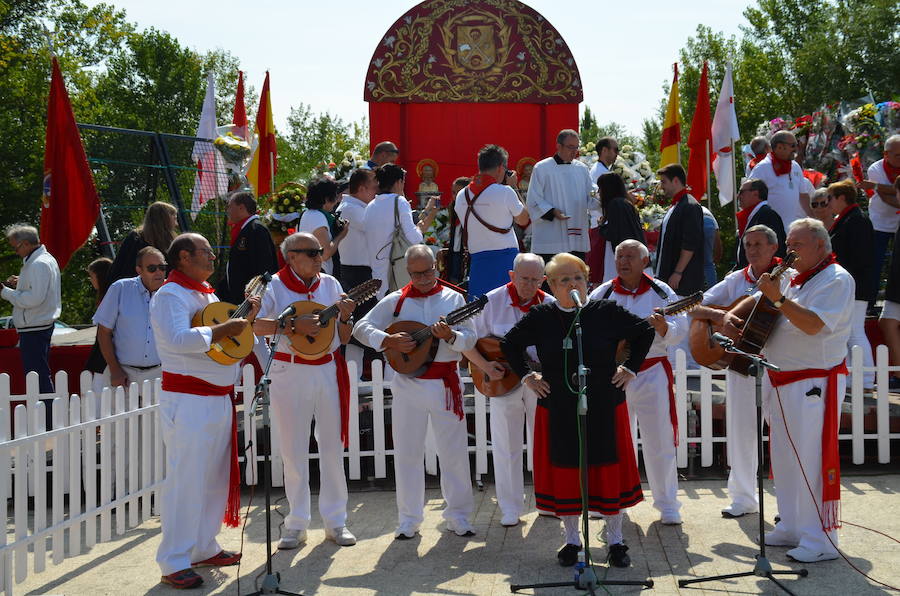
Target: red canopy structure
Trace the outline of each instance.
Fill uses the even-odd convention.
[[[437,166],[434,178],[445,204],[452,198],[448,195],[454,178],[472,175],[477,172],[476,154],[483,145],[495,142],[510,151],[510,166],[522,171],[527,164],[554,154],[556,133],[565,128],[578,129],[578,105],[583,98],[580,76],[574,59],[562,36],[543,16],[517,0],[487,0],[463,2],[456,0],[427,0],[410,9],[388,29],[373,54],[365,80],[364,98],[369,104],[371,146],[386,140],[394,141],[401,150],[397,163],[408,171],[406,195],[412,199],[419,188],[424,166]]]

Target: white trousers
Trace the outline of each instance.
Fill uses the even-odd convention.
[[[859,300],[855,300],[853,304],[853,312],[851,320],[851,331],[848,341],[848,350],[851,350],[853,345],[858,345],[862,348],[864,367],[874,367],[874,360],[872,354],[871,345],[865,331],[865,321],[868,304],[866,301]],[[875,380],[875,370],[863,373],[863,382],[864,388],[874,388]],[[848,353],[848,368],[850,364]]]
[[[503,515],[521,516],[524,511],[524,486],[523,449],[525,445],[523,430],[527,424],[528,441],[532,441],[537,397],[534,391],[520,385],[504,396],[490,398],[490,428],[497,501]]]
[[[327,529],[334,529],[346,525],[347,488],[343,462],[343,446],[340,439],[340,418],[339,395],[336,379],[336,366],[333,361],[322,365],[310,365],[275,361],[271,369],[272,387],[271,396],[273,425],[284,462],[284,480],[290,511],[284,522],[288,530],[303,530],[309,527],[311,516],[311,499],[309,481],[309,438],[312,421],[315,417],[315,438],[318,446],[320,475],[319,512]]]
[[[726,426],[728,463],[730,468],[727,484],[728,492],[734,507],[744,510],[756,510],[758,506],[757,481],[758,455],[756,429],[756,393],[755,378],[751,376],[744,376],[729,370],[726,373]]]
[[[121,366],[127,375],[129,385],[133,382],[142,388],[144,379],[151,381],[162,376],[161,366],[143,370],[125,365]],[[100,404],[99,399],[103,388],[110,386],[110,373],[108,365],[102,373],[94,373],[92,381],[92,388],[96,395],[97,399],[98,409]]]
[[[837,531],[829,532],[833,545],[823,529],[820,514],[822,507],[822,432],[824,418],[827,378],[809,379],[778,387],[776,393],[766,376],[766,389],[769,400],[771,453],[778,509],[781,520],[776,526],[776,530],[797,541],[799,545],[818,553],[834,553],[838,540]],[[838,378],[838,417],[846,386],[846,377],[841,374]]]
[[[216,539],[222,523],[229,489],[231,442],[232,407],[228,396],[204,396],[160,391],[159,416],[163,440],[166,448],[166,478],[161,493],[161,540],[156,559],[164,576],[191,567],[192,562],[202,561],[219,553],[222,549]]]
[[[468,452],[468,439],[466,423],[446,408],[445,387],[440,379],[417,379],[396,373],[391,384],[393,397],[392,416],[392,429],[397,502],[399,523],[420,525],[424,518],[424,459],[426,430],[430,419],[436,441],[439,460],[441,491],[446,503],[443,519],[468,522],[474,510]]]
[[[638,373],[637,377],[630,382],[626,389],[626,398],[637,460],[637,431],[639,427],[645,469],[653,500],[653,506],[663,514],[676,514],[681,506],[677,498],[678,484],[676,457],[673,429],[670,418],[668,389],[669,381],[662,365],[658,363],[646,370]]]

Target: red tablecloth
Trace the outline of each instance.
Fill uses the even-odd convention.
[[[92,345],[68,345],[64,346],[50,346],[50,368],[53,375],[60,370],[66,370],[68,377],[68,393],[80,393],[79,378],[91,351]],[[0,348],[0,371],[10,375],[10,390],[13,395],[21,395],[25,393],[25,380],[18,346],[11,348]]]

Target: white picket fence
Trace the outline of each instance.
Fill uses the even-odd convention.
[[[81,395],[66,395],[67,377],[62,371],[56,375],[57,394],[40,396],[35,373],[28,374],[25,395],[10,395],[8,375],[0,373],[0,503],[5,507],[6,531],[0,537],[0,589],[7,595],[29,575],[29,552],[33,574],[45,570],[48,554],[53,564],[90,549],[96,542],[108,541],[147,520],[153,513],[153,498],[164,478],[165,454],[157,419],[158,381],[94,396],[89,373],[81,373]],[[679,468],[699,459],[701,467],[714,465],[714,444],[726,441],[725,433],[714,434],[714,406],[724,400],[724,374],[704,369],[686,369],[684,352],[676,353],[675,385],[680,437],[677,454]],[[386,414],[391,410],[379,362],[374,363],[371,382],[351,384],[351,412],[349,448],[345,451],[350,479],[362,479],[364,462],[369,477],[386,478],[388,458]],[[860,348],[854,348],[851,358],[851,398],[843,406],[852,416],[852,432],[839,435],[842,441],[851,441],[853,463],[863,464],[867,444],[876,443],[878,463],[889,464],[891,440],[900,439],[900,433],[889,432],[888,373],[900,367],[889,367],[886,346],[878,346],[875,370],[879,398],[867,404],[862,385],[863,368]],[[475,391],[474,400],[467,400],[466,408],[472,427],[469,450],[474,457],[476,479],[488,472],[488,399]],[[256,452],[259,416],[248,407],[241,410],[245,444],[250,461],[262,461],[263,456]],[[255,384],[252,367],[246,365],[238,391],[249,405]],[[426,444],[426,470],[433,474],[437,472],[436,446],[429,428]],[[282,461],[273,436],[273,484],[283,485]],[[248,485],[257,483],[256,464],[245,467]],[[51,428],[47,428],[45,402],[51,398]],[[371,414],[371,424],[361,425],[361,413]],[[875,429],[865,430],[866,419],[871,421],[874,408]],[[360,430],[364,425],[367,439],[365,448]],[[354,364],[350,363],[351,378],[356,378]],[[532,445],[527,445],[529,467]],[[11,409],[12,402],[26,402]]]

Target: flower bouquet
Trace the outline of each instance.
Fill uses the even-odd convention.
[[[352,170],[357,168],[362,167],[366,164],[366,159],[357,153],[349,151],[345,151],[340,161],[331,160],[319,162],[316,168],[315,175],[320,176],[324,175],[332,178],[336,180],[340,180],[348,177]]]
[[[655,179],[653,170],[643,154],[637,151],[630,145],[623,145],[619,154],[611,169],[614,172],[618,173],[624,180],[627,190],[632,191],[641,190],[646,191],[654,184]]]
[[[246,140],[228,131],[216,138],[213,143],[215,148],[219,151],[222,156],[228,177],[228,188],[231,190],[236,189],[241,187],[245,181],[243,174],[245,168],[251,157],[252,153],[250,145]]]
[[[660,228],[666,213],[666,209],[660,205],[654,202],[645,203],[645,206],[639,209],[639,214],[642,225],[645,230],[655,230]]]
[[[289,182],[281,185],[273,194],[269,195],[268,210],[266,216],[266,224],[272,234],[278,233],[282,235],[288,234],[290,229],[296,228],[300,218],[305,210],[306,187],[298,183]]]

